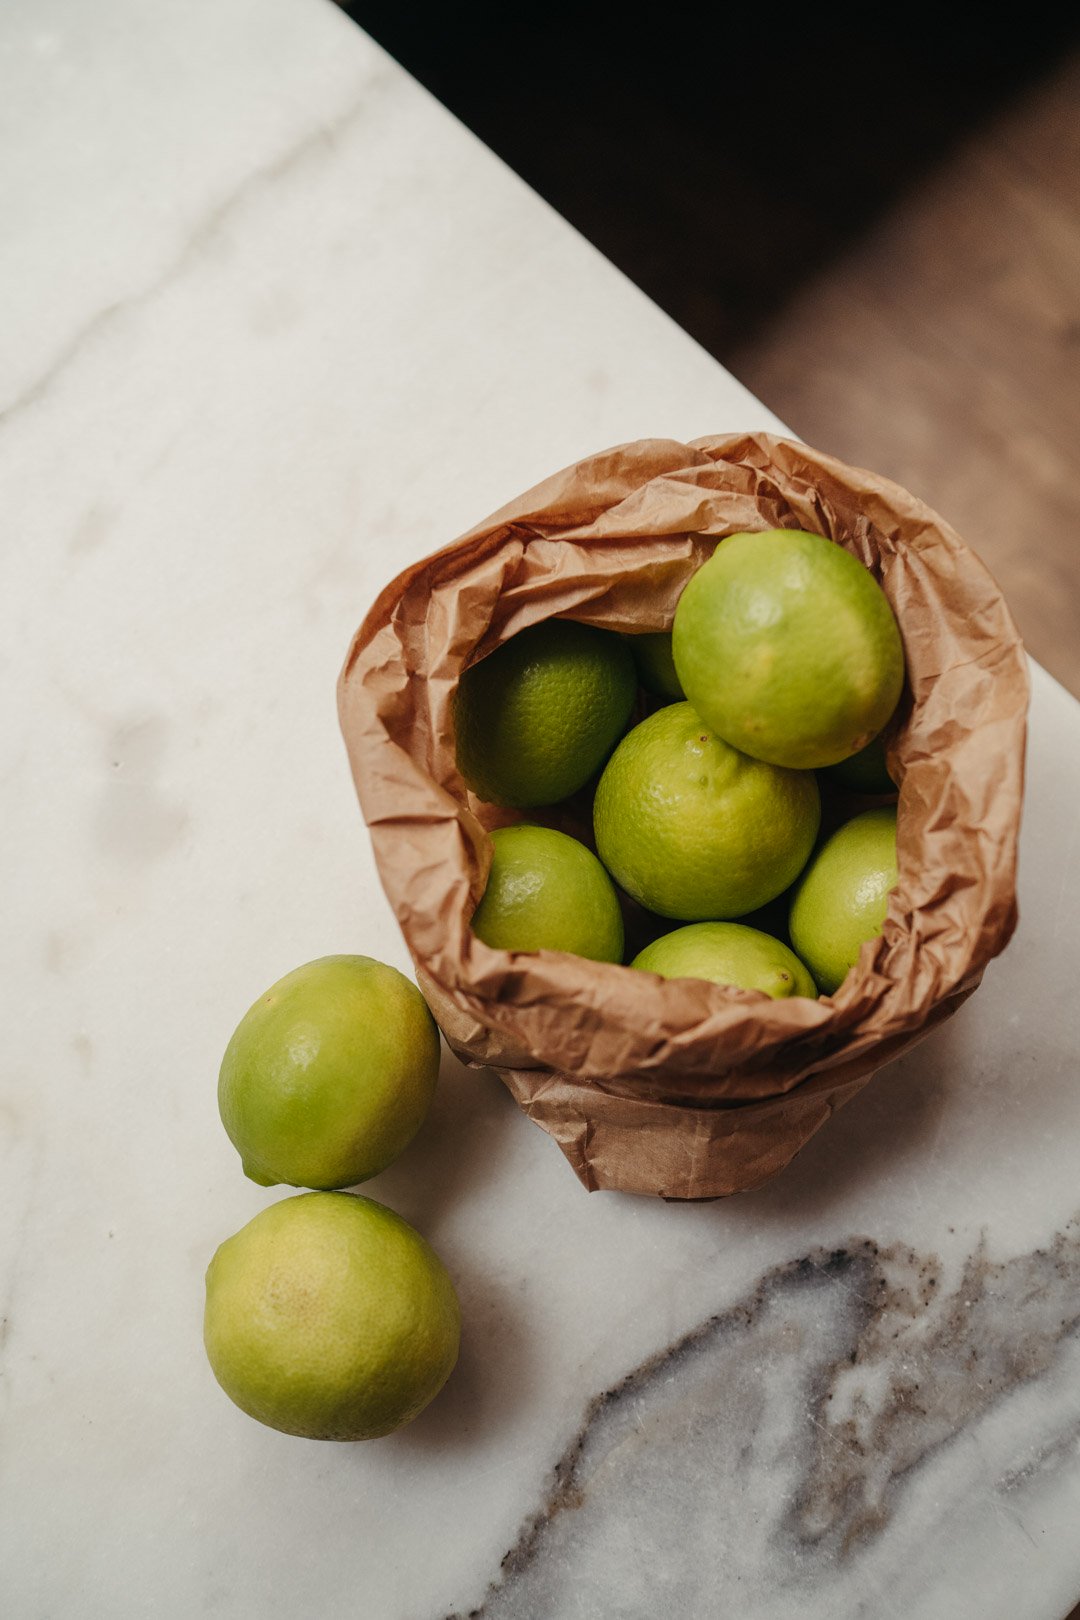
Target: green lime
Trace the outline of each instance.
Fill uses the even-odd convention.
[[[841,826],[825,842],[810,863],[794,895],[789,922],[792,944],[826,994],[834,993],[856,962],[863,944],[881,935],[889,894],[898,881],[896,842],[896,808],[884,807],[866,811]]]
[[[471,921],[474,932],[491,947],[511,951],[562,950],[598,961],[621,962],[623,953],[623,922],[616,890],[600,862],[581,842],[561,832],[527,823],[497,829],[491,834],[493,857],[485,893]]]
[[[417,1416],[445,1383],[458,1359],[460,1308],[446,1268],[424,1239],[396,1213],[367,1198],[321,1191],[287,1198],[268,1207],[218,1248],[207,1270],[204,1341],[211,1368],[223,1389],[241,1410],[276,1430],[313,1439],[351,1441],[387,1435]]]
[[[825,780],[850,791],[865,794],[891,794],[897,792],[896,785],[889,775],[886,761],[885,744],[879,735],[855,754],[824,770]]]
[[[462,675],[454,706],[458,768],[467,785],[485,802],[523,808],[553,804],[578,790],[603,763],[628,723],[637,685],[632,655],[621,636],[572,621],[551,619],[520,632]]]
[[[440,1056],[439,1032],[418,989],[396,969],[364,956],[329,956],[301,966],[274,984],[246,1013],[229,1042],[219,1073],[218,1105],[226,1131],[241,1155],[246,1175],[261,1185],[286,1184],[328,1189],[350,1186],[376,1175],[400,1155],[425,1119],[436,1082]]]
[[[900,696],[905,666],[900,635],[889,601],[869,570],[856,557],[822,536],[792,529],[729,536],[690,580],[677,606],[673,632],[674,660],[687,697],[710,728],[740,750],[774,764],[803,769],[828,766],[857,752],[886,724]]]
[[[672,701],[684,700],[685,696],[675,668],[672,650],[672,637],[670,632],[648,632],[627,637],[628,643],[634,656],[640,682],[649,692]]]
[[[735,922],[712,921],[692,924],[660,937],[639,953],[630,966],[669,978],[696,978],[762,992],[776,999],[795,996],[817,998],[817,989],[806,967],[788,947],[768,934]]]
[[[600,779],[594,805],[595,837],[600,858],[621,887],[649,910],[686,921],[738,917],[766,903],[796,879],[810,853],[820,822],[819,788],[812,773],[783,769],[749,758],[716,736],[700,720],[688,702],[662,708],[635,727],[619,745]]]

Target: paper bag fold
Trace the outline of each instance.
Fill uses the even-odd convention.
[[[1018,633],[991,575],[946,523],[895,484],[793,442],[757,434],[623,445],[564,469],[443,550],[407,569],[380,594],[352,643],[339,683],[340,721],[382,880],[415,962],[419,982],[451,1046],[470,1062],[494,1066],[524,1111],[554,1137],[586,1187],[613,1187],[682,1199],[722,1196],[759,1185],[784,1167],[808,1138],[881,1067],[959,1007],[1013,932],[1028,676]],[[888,746],[891,771],[899,786],[899,877],[883,931],[832,998],[782,1001],[697,981],[674,981],[549,952],[508,954],[485,947],[469,930],[491,860],[486,828],[508,818],[473,799],[456,772],[451,703],[461,670],[528,625],[557,614],[622,632],[667,630],[686,580],[727,533],[781,527],[807,528],[837,541],[871,568],[894,606],[904,643],[908,680]]]

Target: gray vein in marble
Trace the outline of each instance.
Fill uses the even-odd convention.
[[[324,156],[351,132],[382,87],[393,82],[385,70],[373,70],[365,79],[362,92],[329,122],[321,123],[272,159],[246,176],[212,207],[185,238],[178,252],[149,285],[98,310],[60,349],[43,372],[0,410],[0,430],[51,393],[57,382],[104,334],[149,304],[186,271],[210,248],[239,209],[246,206],[251,197],[304,167],[312,158]]]
[[[544,1506],[526,1523],[472,1620],[594,1614],[636,1620],[660,1614],[713,1618],[729,1596],[745,1614],[848,1611],[818,1606],[836,1578],[851,1570],[888,1530],[917,1471],[1014,1391],[1045,1374],[1080,1324],[1080,1224],[1075,1220],[1046,1247],[997,1263],[981,1247],[968,1258],[957,1287],[947,1290],[937,1257],[860,1240],[783,1265],[765,1275],[751,1297],[703,1324],[592,1402],[578,1436],[560,1459]],[[1080,1427],[1080,1390],[1077,1412],[1062,1411],[1059,1434],[996,1478],[997,1508],[1028,1535],[1013,1503],[1028,1481],[1074,1460]]]
[[[1046,1443],[1035,1447],[1022,1461],[999,1476],[996,1482],[996,1489],[1004,1495],[1022,1490],[1038,1477],[1052,1473],[1058,1468],[1075,1460],[1080,1454],[1080,1418],[1077,1418]]]

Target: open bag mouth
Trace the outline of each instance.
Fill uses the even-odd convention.
[[[660,1110],[645,1132],[713,1131],[718,1141],[737,1139],[721,1119],[760,1117],[765,1137],[795,1110],[820,1123],[874,1072],[959,1007],[1016,927],[1016,856],[1021,811],[1028,672],[1017,630],[990,572],[944,521],[897,485],[790,441],[755,433],[680,442],[645,440],[590,457],[541,484],[448,547],[407,569],[380,594],[352,643],[339,683],[340,722],[382,881],[437,1019],[459,1055],[497,1067],[523,1107],[556,1136],[587,1185],[639,1185],[648,1172],[622,1172],[596,1138],[601,1115],[616,1136],[619,1110]],[[682,588],[723,537],[739,531],[809,529],[839,543],[869,567],[893,606],[904,644],[907,680],[888,747],[891,773],[898,784],[898,883],[883,927],[834,996],[775,1000],[703,981],[673,980],[550,952],[507,954],[484,945],[468,926],[487,879],[493,813],[470,796],[456,769],[451,702],[463,669],[528,626],[557,615],[623,633],[669,629]],[[706,1154],[690,1155],[677,1193],[649,1184],[639,1189],[695,1198],[735,1189],[726,1170],[716,1190]]]

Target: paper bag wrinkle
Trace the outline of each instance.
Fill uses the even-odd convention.
[[[586,1188],[620,1188],[675,1199],[710,1198],[759,1186],[780,1171],[816,1130],[884,1064],[907,1050],[962,1004],[1013,932],[1028,676],[1018,634],[991,575],[951,528],[914,497],[886,480],[796,443],[761,434],[738,434],[693,441],[647,440],[602,452],[554,475],[439,552],[411,566],[381,592],[353,640],[338,686],[340,721],[382,882],[413,957],[419,983],[453,1050],[473,1066],[492,1066],[528,1116],[554,1137]],[[883,937],[868,945],[834,997],[777,1002],[698,981],[674,981],[549,952],[508,956],[477,941],[469,926],[491,863],[487,828],[519,818],[472,800],[456,770],[452,710],[461,671],[525,628],[558,615],[622,633],[669,629],[684,584],[728,533],[786,527],[811,529],[845,546],[875,573],[898,615],[907,666],[904,694],[886,742],[890,770],[899,784],[899,885],[891,897]],[[576,803],[536,815],[578,836],[587,835],[588,804]]]

